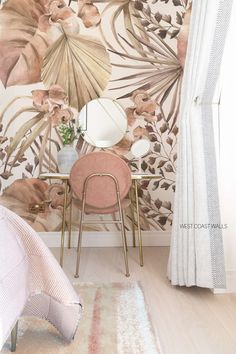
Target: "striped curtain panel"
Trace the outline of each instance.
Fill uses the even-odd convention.
[[[168,268],[168,277],[173,285],[206,287],[212,289],[225,287],[225,278],[224,257],[217,180],[217,169],[215,148],[213,119],[217,119],[214,108],[215,104],[219,104],[219,76],[227,30],[229,23],[232,4],[232,0],[193,0],[192,16],[190,28],[187,56],[185,66],[180,113],[180,129],[178,151],[178,161],[174,215],[170,253]]]

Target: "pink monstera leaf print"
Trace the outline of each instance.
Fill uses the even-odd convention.
[[[189,29],[190,23],[191,13],[192,7],[190,3],[190,6],[186,12],[184,17],[183,24],[180,30],[180,32],[177,39],[177,56],[183,68],[184,66],[186,57],[188,40]]]
[[[48,46],[46,34],[38,31],[38,22],[40,17],[45,11],[45,1],[43,0],[35,1],[37,0],[8,0],[3,6],[0,12],[0,78],[5,87],[15,85],[34,83],[40,81],[40,70],[42,63],[42,58]]]
[[[55,39],[48,32],[52,25],[59,21],[65,20],[73,14],[72,10],[67,6],[63,0],[8,0],[3,6],[0,12],[0,78],[5,87],[16,85],[22,85],[34,83],[41,81],[41,69],[43,62],[43,58],[49,45],[53,43]]]

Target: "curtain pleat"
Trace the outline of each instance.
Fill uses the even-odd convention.
[[[213,100],[216,95],[225,40],[230,18],[230,13],[233,0],[194,0],[193,5],[188,48],[183,81],[180,114],[180,129],[178,145],[178,160],[176,182],[176,190],[170,254],[168,268],[168,277],[173,285],[186,286],[197,286],[211,288],[225,288],[225,280],[224,257],[218,193],[216,158],[214,140],[213,111]]]

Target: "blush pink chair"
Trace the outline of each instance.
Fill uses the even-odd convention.
[[[83,156],[76,161],[71,170],[70,177],[70,185],[75,196],[81,203],[81,214],[78,240],[75,278],[79,276],[79,269],[82,235],[82,229],[84,224],[95,224],[104,223],[102,224],[113,223],[120,224],[123,244],[125,264],[126,274],[127,278],[129,275],[129,271],[127,253],[127,244],[124,223],[124,216],[123,209],[127,207],[130,203],[129,199],[126,199],[131,186],[131,171],[127,164],[119,157],[109,152],[98,151],[90,153]],[[112,214],[119,211],[119,220],[85,220],[85,214]]]

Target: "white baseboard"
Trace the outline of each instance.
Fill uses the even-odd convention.
[[[113,232],[83,232],[82,247],[118,247],[122,245],[121,237],[121,233],[115,231]],[[143,246],[170,246],[170,232],[156,231],[143,231],[142,236]],[[61,232],[40,232],[39,234],[42,239],[48,247],[60,247]],[[76,247],[77,243],[78,232],[72,232],[72,247]],[[127,241],[128,245],[132,245],[132,233],[127,231]],[[66,233],[65,240],[65,245],[67,245],[68,233]],[[136,232],[136,244],[138,243],[137,236]]]
[[[229,293],[236,293],[236,271],[227,271],[226,274],[227,291]]]
[[[231,293],[236,293],[236,271],[226,271],[226,289],[214,289],[213,292],[216,295]]]

